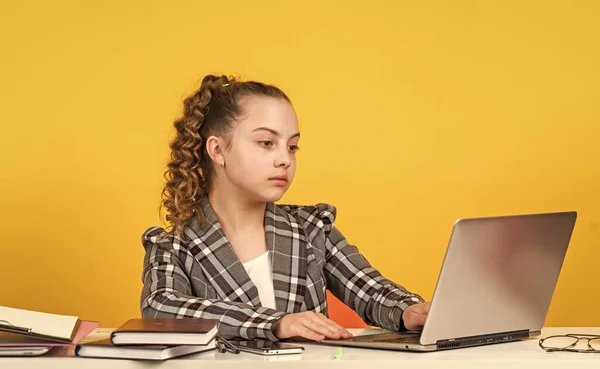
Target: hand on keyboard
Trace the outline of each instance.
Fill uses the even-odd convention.
[[[414,331],[422,329],[430,309],[431,302],[426,302],[412,305],[405,309],[402,316],[403,321],[406,328],[410,331]]]

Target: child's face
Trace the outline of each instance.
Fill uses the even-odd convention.
[[[251,97],[242,102],[245,114],[233,132],[230,146],[225,155],[227,178],[251,200],[270,202],[278,201],[284,194],[291,184],[295,174],[296,164],[296,151],[299,140],[299,132],[297,118],[293,108],[286,100],[261,97]]]

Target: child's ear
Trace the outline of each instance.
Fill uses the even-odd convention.
[[[210,136],[206,141],[206,147],[209,157],[210,155],[211,160],[215,166],[221,166],[225,159],[224,147],[225,147],[223,139],[220,137],[214,136]]]

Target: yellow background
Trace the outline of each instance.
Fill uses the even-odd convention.
[[[599,114],[600,86],[600,1],[235,1],[5,1],[0,2],[1,61],[1,212],[0,305],[77,315],[111,328],[138,314],[143,252],[139,237],[150,225],[159,225],[158,208],[173,121],[181,112],[181,101],[207,73],[234,74],[275,84],[290,94],[299,115],[302,136],[297,179],[282,202],[299,203],[330,202],[338,207],[338,226],[384,275],[430,299],[454,220],[463,217],[574,210],[580,214],[547,321],[548,325],[600,325],[599,268],[600,181]]]

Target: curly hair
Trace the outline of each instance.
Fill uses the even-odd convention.
[[[287,95],[277,87],[254,81],[239,81],[232,77],[208,75],[203,78],[200,88],[183,100],[183,116],[175,121],[176,136],[170,144],[171,153],[167,169],[164,174],[166,184],[161,194],[162,200],[161,204],[167,211],[166,219],[170,226],[168,232],[179,234],[188,223],[195,219],[202,225],[205,221],[202,206],[202,198],[210,192],[214,170],[212,161],[206,150],[205,140],[212,135],[228,138],[234,129],[237,119],[243,115],[243,105],[240,100],[249,97],[268,97],[286,100],[291,103]]]

